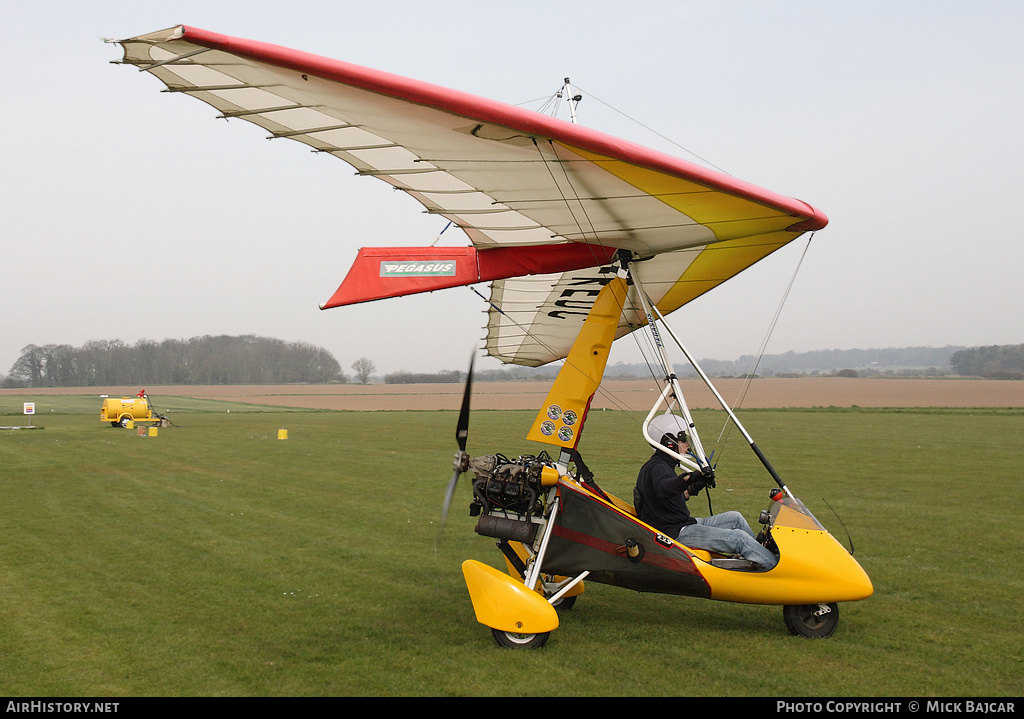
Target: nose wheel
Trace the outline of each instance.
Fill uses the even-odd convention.
[[[838,624],[838,607],[836,603],[820,604],[796,605],[789,605],[784,607],[783,612],[784,620],[788,630],[795,635],[811,638],[821,638],[830,636],[835,630]]]
[[[506,648],[536,649],[544,646],[550,637],[550,632],[537,633],[533,634],[522,634],[499,630],[492,628],[492,633],[499,646]]]

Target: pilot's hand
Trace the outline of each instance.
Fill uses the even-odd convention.
[[[705,487],[706,486],[714,488],[716,487],[716,482],[715,478],[714,469],[708,466],[703,469],[701,477]]]

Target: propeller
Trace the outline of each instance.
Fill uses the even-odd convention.
[[[459,449],[454,458],[454,473],[447,487],[442,510],[440,528],[443,529],[454,494],[460,474],[467,471],[469,457],[465,450],[467,445],[470,403],[472,383],[473,368],[475,357],[475,353],[470,360],[469,368],[465,385],[462,403],[455,434]]]

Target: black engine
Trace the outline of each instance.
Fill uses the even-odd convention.
[[[538,456],[521,456],[513,461],[500,454],[474,458],[469,463],[476,476],[473,482],[473,500],[470,506],[470,516],[480,516],[476,530],[481,535],[527,543],[532,542],[538,525],[532,521],[533,516],[543,515],[544,509],[543,499],[546,486],[554,484],[557,480],[558,474],[555,464],[545,452]]]

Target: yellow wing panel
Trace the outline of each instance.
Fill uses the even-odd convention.
[[[707,227],[719,241],[759,235],[784,229],[803,219],[781,212],[777,209],[737,195],[715,190],[695,182],[623,161],[602,156],[576,148],[567,148],[576,154],[593,162],[601,168],[690,218],[694,223]],[[800,233],[791,233],[791,239]]]
[[[657,303],[658,309],[664,314],[672,312],[741,272],[783,246],[796,237],[798,233],[786,232],[777,232],[766,235],[724,241],[705,247],[667,293]]]

